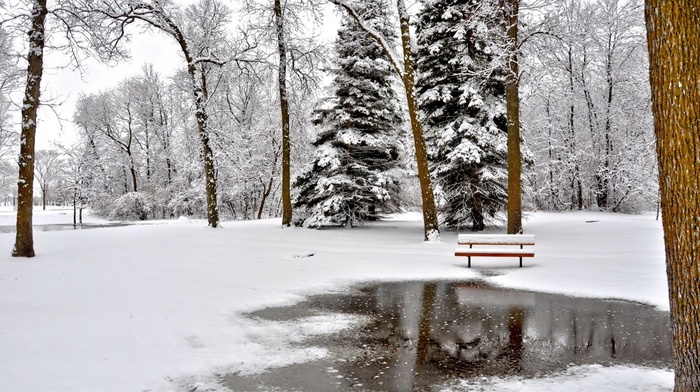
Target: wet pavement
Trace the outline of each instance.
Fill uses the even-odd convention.
[[[360,327],[337,334],[309,339],[304,345],[328,348],[330,355],[324,359],[267,371],[254,376],[226,375],[222,382],[233,391],[427,391],[454,380],[479,377],[516,375],[526,377],[537,377],[564,370],[571,365],[594,364],[625,364],[670,368],[672,358],[669,314],[649,306],[625,301],[577,298],[560,295],[502,289],[475,282],[402,282],[365,285],[343,294],[318,295],[292,307],[270,308],[249,315],[262,320],[294,320],[319,314],[342,313],[363,316],[369,321]]]

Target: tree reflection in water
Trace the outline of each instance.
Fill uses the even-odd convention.
[[[341,372],[347,385],[334,386],[325,390],[406,391],[425,389],[451,379],[499,375],[515,375],[532,376],[565,369],[569,364],[636,364],[666,367],[671,365],[669,314],[648,306],[624,301],[577,298],[558,295],[501,289],[474,282],[400,282],[375,284],[362,287],[349,294],[319,295],[286,310],[293,312],[340,312],[370,316],[371,321],[358,331],[346,332],[343,336],[312,342],[328,346],[334,356],[328,361]],[[258,317],[270,317],[285,311],[279,309],[259,312]],[[283,390],[295,390],[293,385],[282,385]]]

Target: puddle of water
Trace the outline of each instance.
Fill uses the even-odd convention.
[[[87,229],[101,228],[120,227],[126,226],[129,224],[121,223],[106,223],[102,224],[84,224],[80,225],[66,224],[56,224],[36,225],[32,226],[34,231],[40,231],[44,232],[55,231],[74,230]],[[16,226],[15,225],[11,226],[0,226],[0,233],[12,233],[16,232]]]
[[[335,335],[314,338],[304,344],[326,347],[332,355],[322,360],[275,369],[253,376],[226,375],[223,379],[224,385],[235,391],[394,391],[429,390],[434,386],[459,378],[516,375],[532,377],[566,369],[570,364],[631,364],[662,367],[671,367],[671,340],[668,314],[645,305],[623,301],[576,298],[558,295],[501,289],[474,282],[402,282],[376,284],[360,287],[349,293],[315,296],[293,307],[265,309],[250,315],[265,320],[292,320],[320,313],[345,313],[368,316],[371,321],[360,328]]]

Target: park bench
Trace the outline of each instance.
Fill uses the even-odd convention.
[[[522,257],[534,257],[535,236],[523,234],[460,234],[458,237],[458,245],[469,245],[469,248],[463,247],[456,249],[455,256],[461,256],[468,257],[468,267],[471,268],[471,257],[519,257],[520,261],[520,267],[522,267]],[[481,248],[474,248],[474,246],[489,246]],[[519,248],[514,248],[511,246],[519,246]],[[524,246],[529,246],[529,248],[524,248]]]

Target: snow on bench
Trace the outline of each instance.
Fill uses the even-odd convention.
[[[468,267],[471,268],[471,257],[519,257],[521,268],[522,266],[522,257],[534,257],[534,248],[524,248],[524,246],[535,246],[535,236],[531,235],[515,234],[511,235],[507,234],[460,234],[458,237],[458,245],[469,245],[469,248],[460,247],[455,250],[455,256],[461,256],[468,257]],[[516,249],[510,248],[473,248],[474,245],[500,246],[503,245],[515,245],[521,247]]]

